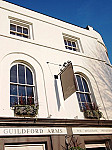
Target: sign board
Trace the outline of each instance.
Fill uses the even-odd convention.
[[[67,132],[66,128],[56,128],[52,127],[48,128],[24,128],[20,127],[22,128],[0,128],[0,136],[14,136],[18,135],[16,136],[23,135],[58,135],[67,134]]]
[[[73,69],[73,67],[71,63],[67,65],[65,69],[64,69],[60,75],[61,82],[62,88],[64,99],[65,100],[70,96],[76,91],[76,84],[74,83],[76,83],[74,74]]]
[[[112,134],[112,128],[72,128],[73,134]]]

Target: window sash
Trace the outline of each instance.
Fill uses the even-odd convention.
[[[11,97],[13,102],[13,98],[15,97],[15,100],[18,101],[17,104],[20,104],[20,100],[21,98],[25,99],[25,104],[28,104],[28,99],[32,98],[33,102],[32,104],[34,103],[35,95],[34,96],[35,92],[34,93],[35,89],[35,86],[33,80],[34,79],[33,74],[29,67],[23,64],[19,63],[20,64],[16,64],[11,67],[11,68],[15,66],[16,66],[17,70],[16,68],[16,73],[15,73],[17,77],[17,82],[10,82],[10,104],[12,108],[13,104],[11,104]],[[25,79],[25,83],[19,83],[19,69],[18,71],[19,65],[23,66],[25,73],[24,77]],[[30,77],[32,81],[32,84],[28,84],[27,81],[28,76],[26,75],[26,71],[27,69],[31,72]],[[16,85],[15,90],[17,90],[13,95],[13,92],[11,90],[11,85],[13,88],[13,84],[15,87]],[[24,95],[22,92],[23,92],[21,88],[23,87],[24,89]],[[10,75],[11,77],[11,73],[10,71]],[[29,95],[30,93],[31,91],[31,95]],[[22,94],[20,94],[21,91]]]
[[[23,37],[29,38],[29,27],[23,26],[25,25],[21,25],[14,23],[10,23],[10,30],[10,34],[12,34]],[[23,32],[19,32],[18,30],[18,27],[21,27],[22,31]],[[28,29],[27,30],[28,33],[24,33],[24,29]],[[15,27],[14,31],[11,27],[11,26],[15,26]]]
[[[86,105],[87,104],[88,104],[91,110],[92,106],[91,95],[88,83],[85,78],[81,75],[79,74],[75,74],[76,78],[77,90],[76,92],[79,104],[81,112],[82,110],[83,112]],[[81,84],[82,88],[82,89],[79,87]],[[80,80],[77,79],[80,78]],[[87,86],[84,85],[85,83],[86,85]],[[84,79],[84,83],[83,81]],[[87,90],[88,88],[88,92]],[[80,82],[82,83],[79,83]]]
[[[75,51],[79,51],[78,41],[75,39],[64,38],[64,40],[65,48],[71,50]]]

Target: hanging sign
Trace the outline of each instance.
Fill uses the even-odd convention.
[[[70,96],[76,91],[76,84],[73,68],[72,63],[71,63],[69,64],[65,67],[65,68],[60,74],[60,76],[62,88],[64,99],[65,100]]]

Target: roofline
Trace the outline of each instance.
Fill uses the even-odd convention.
[[[1,0],[11,4],[18,6],[22,8],[24,8],[31,11],[44,15],[48,17],[51,17],[52,18],[63,22],[66,23],[73,25],[77,27],[88,30],[87,26],[88,26],[88,25],[84,28],[84,27],[79,26],[69,22],[59,19],[55,17],[51,16],[45,14],[31,9],[20,5],[18,5],[8,1],[9,0]]]

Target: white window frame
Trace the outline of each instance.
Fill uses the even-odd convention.
[[[10,24],[11,26],[11,24],[16,26],[16,31],[10,29],[10,34],[11,36],[15,36],[16,34],[16,37],[19,37],[25,39],[34,39],[33,34],[33,29],[32,25],[33,27],[32,23],[19,19],[9,16]],[[23,28],[27,28],[28,30],[28,34],[24,34],[22,30],[22,34],[21,32],[17,32],[17,26],[23,27],[22,28],[23,31]],[[17,34],[20,34],[22,36],[17,36]],[[11,32],[15,34],[15,35],[11,34]],[[27,38],[23,36],[28,36],[28,38]]]
[[[93,104],[92,100],[91,91],[87,80],[83,75],[76,73],[74,74],[76,79],[76,84],[77,88],[76,93],[88,94],[90,97],[90,101],[92,102],[87,102],[87,101],[85,102],[92,105]],[[88,88],[89,92],[84,91],[80,91],[78,85],[78,83],[76,75],[80,76],[81,80],[81,81],[83,84],[82,78],[85,80]],[[82,107],[83,108],[82,103],[85,103],[81,101],[79,102],[79,99],[78,101],[79,104],[80,103]],[[84,85],[82,84],[83,88],[84,90]],[[81,110],[81,107],[80,110],[82,111],[84,110]],[[85,95],[83,96],[85,97]],[[81,100],[81,97],[80,99]],[[85,99],[86,99],[87,98],[85,98]]]
[[[72,52],[84,52],[82,50],[82,46],[79,38],[66,34],[63,33],[64,44],[65,48],[66,49]],[[67,41],[74,42],[76,46],[77,47],[74,47],[71,45],[72,46],[68,45],[68,42]],[[65,43],[65,39],[67,43],[67,46]]]
[[[29,31],[29,26],[26,26],[22,24],[20,25],[16,23],[13,22],[12,24],[10,21],[10,34],[15,35],[18,35],[16,36],[20,35],[20,37],[25,37],[23,38],[27,37],[25,38],[30,38]],[[14,25],[16,28],[15,32],[14,30],[11,30],[11,25]],[[22,28],[22,32],[18,32],[17,29],[17,27],[21,27]],[[23,29],[26,28],[28,32],[28,34],[23,33]],[[12,34],[12,33],[13,33],[14,34]]]
[[[10,85],[17,85],[18,88],[19,85],[27,87],[25,86],[28,86],[33,87],[33,91],[34,97],[33,96],[34,100],[34,104],[36,104],[37,103],[35,89],[36,88],[35,81],[34,72],[32,70],[29,66],[23,63],[17,62],[19,63],[13,63],[10,68],[10,70],[13,66],[17,65],[17,82],[18,83],[10,82]],[[26,84],[26,74],[27,73],[25,73],[25,77],[25,84],[22,84],[18,82],[19,81],[18,77],[19,79],[18,70],[18,66],[19,64],[25,66],[23,67],[27,68],[26,67],[31,71],[33,80],[33,85]],[[19,96],[20,98],[19,93],[18,93],[17,93],[18,101],[18,105],[19,103]],[[25,93],[28,93],[26,91],[26,87],[25,89]],[[26,102],[27,100],[27,95],[25,96],[26,98]],[[12,96],[16,96],[14,95],[9,95]],[[26,72],[26,70],[25,68],[25,71]],[[18,92],[18,90],[16,91]],[[10,75],[11,75],[11,74],[10,73]],[[24,97],[24,96],[23,95],[23,97]],[[13,106],[12,105],[12,107],[13,107]]]

